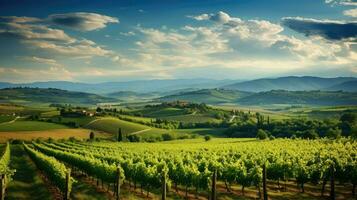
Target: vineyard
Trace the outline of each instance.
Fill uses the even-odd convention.
[[[302,193],[312,198],[337,199],[354,199],[357,180],[357,142],[344,139],[338,141],[326,140],[297,140],[279,139],[271,141],[242,140],[232,139],[216,139],[208,142],[193,140],[183,142],[155,143],[143,143],[139,144],[107,142],[35,142],[23,145],[26,151],[37,166],[60,191],[66,200],[69,196],[74,180],[70,175],[72,169],[74,174],[82,174],[90,178],[97,187],[107,188],[112,197],[117,199],[121,198],[121,188],[131,191],[142,198],[159,199],[170,199],[174,196],[181,199],[220,199],[225,196],[253,199],[279,199],[279,192]],[[9,158],[9,145],[7,145],[2,161],[4,164]]]

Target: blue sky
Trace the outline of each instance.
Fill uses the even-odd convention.
[[[13,82],[23,82],[61,80],[85,82],[99,82],[147,79],[202,78],[225,79],[248,79],[294,75],[309,75],[329,77],[357,75],[357,0],[266,0],[242,0],[198,1],[193,0],[145,1],[18,1],[1,0],[0,8],[0,81]]]

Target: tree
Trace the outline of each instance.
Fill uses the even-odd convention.
[[[94,132],[90,132],[89,138],[91,139],[89,140],[94,140],[95,136]]]
[[[263,130],[262,129],[258,129],[258,131],[256,137],[257,138],[261,140],[264,140],[268,138],[268,134]]]
[[[341,137],[341,133],[342,133],[340,129],[336,128],[337,129],[331,129],[331,128],[327,131],[326,136],[327,137],[331,139],[337,139]]]
[[[340,121],[343,122],[353,123],[357,121],[357,115],[353,113],[346,113],[344,114],[340,117]]]
[[[141,141],[141,137],[137,135],[131,135],[127,136],[127,139],[131,142],[140,142]]]
[[[174,140],[174,138],[171,134],[167,133],[163,134],[162,135],[162,139],[163,141],[167,141]]]
[[[102,108],[98,107],[97,106],[96,112],[102,112]]]
[[[311,130],[307,130],[303,132],[303,138],[308,139],[317,139],[319,137],[315,130],[313,129],[309,129]]]
[[[123,141],[123,137],[121,128],[119,128],[118,133],[118,138],[117,139],[119,142]]]
[[[207,141],[211,140],[211,136],[207,135],[204,136],[205,141]]]

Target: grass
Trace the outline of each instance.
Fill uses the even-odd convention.
[[[53,129],[55,130],[35,131],[28,131],[6,132],[0,132],[0,142],[5,142],[8,140],[12,139],[27,140],[27,141],[39,138],[45,139],[49,138],[58,139],[67,139],[71,137],[74,137],[78,139],[85,139],[89,138],[89,133],[90,135],[91,130],[83,129]],[[99,138],[106,138],[110,137],[110,135],[105,133],[93,131],[95,132],[95,136]]]
[[[49,111],[41,113],[41,115],[39,116],[47,118],[50,117],[58,116],[60,113],[60,111],[54,110],[50,111]]]
[[[160,118],[165,117],[178,115],[182,115],[186,114],[186,111],[184,109],[174,108],[148,108],[140,111],[143,112],[145,116],[150,117]]]
[[[129,134],[134,132],[141,131],[147,129],[151,129],[151,127],[131,122],[126,121],[111,117],[106,117],[98,119],[95,120],[85,127],[86,128],[102,131],[113,134],[117,134],[120,127],[122,129],[122,133],[125,134]]]
[[[49,200],[53,199],[47,187],[39,175],[34,164],[27,155],[23,149],[21,145],[11,145],[11,151],[12,155],[10,165],[11,169],[16,169],[16,173],[13,177],[13,180],[9,183],[5,199],[28,200],[26,199],[39,200]]]
[[[0,115],[0,124],[3,123],[7,122],[12,121],[15,117],[11,115]]]
[[[41,131],[48,130],[61,129],[65,129],[69,127],[65,127],[67,126],[57,124],[44,122],[34,121],[17,121],[13,123],[1,124],[0,127],[0,132],[19,131]]]
[[[83,117],[61,117],[61,122],[64,123],[70,122],[74,122],[78,125],[82,127],[86,125],[97,118],[93,117],[85,116]],[[50,119],[54,122],[59,122],[59,117],[53,117]]]
[[[196,123],[213,122],[218,122],[222,121],[208,115],[202,114],[194,114],[196,115],[190,114],[186,114],[188,115],[181,115],[171,116],[163,117],[160,119],[165,119],[174,121],[178,121],[186,123]]]

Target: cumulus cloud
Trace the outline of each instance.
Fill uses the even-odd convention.
[[[307,18],[297,17],[286,17],[282,19],[282,24],[297,32],[305,34],[307,36],[320,36],[326,39],[331,40],[356,40],[357,34],[357,21],[349,22],[342,21],[324,20],[320,20]]]
[[[35,24],[32,22],[39,22],[40,20],[36,18],[20,17],[13,16],[11,17],[0,17],[0,36],[12,37],[16,38],[32,40],[44,40],[51,41],[74,42],[75,39],[67,35],[63,30],[51,28],[45,25],[41,24]]]
[[[345,10],[343,13],[344,15],[352,17],[357,17],[357,8],[353,9]]]
[[[90,31],[104,28],[109,23],[119,23],[119,22],[118,18],[108,16],[95,13],[77,12],[73,13],[57,14],[50,15],[48,18],[48,22],[49,21],[57,25],[58,25],[82,31]]]
[[[24,43],[31,45],[32,48],[46,50],[46,52],[50,52],[56,55],[57,56],[78,57],[86,58],[94,56],[110,56],[112,53],[112,51],[104,49],[102,47],[95,45],[88,44],[86,41],[83,44],[81,41],[73,43],[69,45],[62,44],[58,44],[45,41],[33,41],[29,40],[31,41],[24,41]]]
[[[19,41],[27,47],[47,53],[51,53],[55,56],[66,56],[69,58],[100,56],[105,56],[107,57],[112,55],[112,51],[106,49],[98,45],[93,41],[83,38],[79,39],[68,35],[63,30],[56,28],[52,28],[50,23],[48,25],[48,19],[43,19],[28,17],[6,16],[0,18],[0,37],[13,38]],[[104,16],[95,14],[88,14],[86,19],[79,20],[79,22],[71,25],[73,25],[84,30],[91,30],[95,28],[97,29],[105,25],[106,21],[115,21],[114,19],[106,18],[108,16]],[[94,20],[95,17],[102,18],[102,20]],[[33,57],[32,60],[34,62],[37,57]],[[56,18],[54,15],[49,18]],[[37,61],[41,61],[39,58]]]
[[[207,20],[211,20],[212,21],[220,24],[224,24],[234,26],[240,25],[239,24],[243,21],[239,18],[231,17],[230,15],[222,11],[218,11],[220,12],[208,14],[206,13],[196,16],[189,16],[187,17],[192,18],[199,21]]]
[[[199,21],[206,20],[214,23],[203,26],[185,26],[180,29],[158,29],[138,27],[137,30],[139,41],[136,42],[137,48],[135,49],[136,57],[130,60],[131,62],[130,66],[134,66],[143,68],[182,69],[208,67],[214,67],[245,70],[247,68],[251,69],[255,68],[258,71],[268,71],[300,69],[321,64],[321,66],[329,65],[333,66],[340,65],[350,65],[354,61],[350,56],[351,48],[342,41],[328,42],[322,38],[315,37],[299,39],[293,36],[286,35],[284,32],[284,26],[265,20],[242,20],[237,17],[233,17],[223,11],[213,14],[206,13],[189,17]]]

